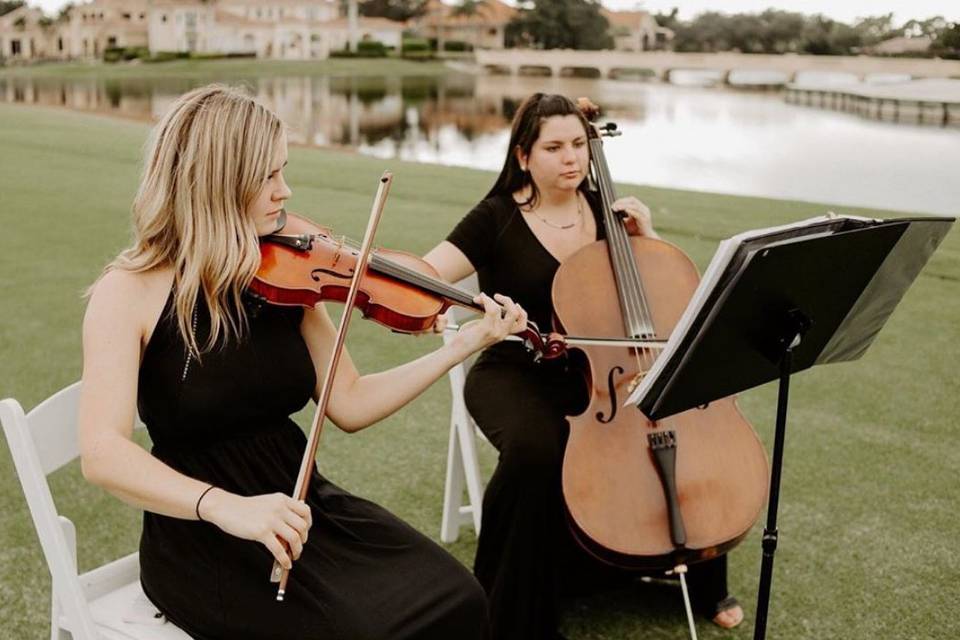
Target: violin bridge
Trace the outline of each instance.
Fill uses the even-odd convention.
[[[332,265],[335,267],[341,257],[342,249],[344,245],[346,240],[346,236],[340,236],[336,247]]]

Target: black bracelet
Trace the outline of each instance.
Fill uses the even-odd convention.
[[[200,516],[199,507],[201,502],[208,492],[209,492],[216,487],[211,484],[202,492],[197,500],[195,507],[195,512],[198,520],[202,522],[207,522]]]

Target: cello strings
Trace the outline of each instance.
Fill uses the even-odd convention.
[[[623,225],[613,213],[612,204],[614,197],[609,171],[598,139],[594,153],[600,175],[601,197],[604,208],[604,218],[607,225],[608,237],[611,247],[612,260],[617,274],[618,285],[623,291],[625,306],[623,310],[628,324],[627,331],[633,337],[643,337],[644,333],[652,327],[652,321],[641,289],[638,284],[639,278],[631,246]]]
[[[636,337],[636,326],[637,304],[630,287],[624,287],[623,276],[624,272],[623,245],[612,210],[613,197],[610,191],[609,174],[606,170],[605,159],[602,149],[602,144],[599,138],[593,138],[590,143],[594,164],[594,170],[596,182],[599,187],[604,223],[606,227],[609,252],[614,273],[615,281],[622,306],[622,311],[625,322],[625,333],[632,337]],[[634,355],[638,369],[642,366],[635,350]]]
[[[624,330],[633,337],[638,337],[638,321],[643,314],[635,289],[624,281],[627,275],[625,254],[632,255],[622,233],[617,233],[622,230],[612,210],[613,196],[610,174],[603,154],[601,141],[597,138],[591,141],[592,154],[595,161],[596,182],[599,186],[604,220],[607,230],[608,241],[618,289],[623,307],[622,311],[627,325]]]
[[[618,287],[623,287],[626,306],[623,311],[629,325],[628,332],[646,334],[632,337],[655,337],[655,329],[649,304],[645,295],[639,272],[625,225],[614,219],[611,205],[613,201],[612,184],[601,141],[597,138],[591,141],[591,150],[597,166],[601,196],[614,269],[618,271]],[[635,350],[634,355],[639,371],[645,373],[651,368],[656,356],[653,350],[643,348],[642,355]],[[659,421],[669,428],[673,427],[673,420],[669,418]],[[638,331],[637,320],[642,324],[643,332]]]

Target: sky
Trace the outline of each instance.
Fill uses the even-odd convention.
[[[878,15],[893,11],[896,24],[900,24],[912,18],[924,18],[940,15],[951,21],[960,21],[960,0],[741,0],[600,0],[609,9],[626,10],[641,8],[654,12],[668,12],[675,6],[680,9],[680,18],[687,19],[707,10],[729,13],[745,12],[749,13],[760,12],[769,7],[811,14],[820,13],[845,22],[852,22],[859,16]],[[55,13],[68,0],[28,0],[28,4],[41,7],[48,13]]]

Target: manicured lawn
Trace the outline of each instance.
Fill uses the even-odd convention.
[[[780,638],[951,638],[960,634],[956,611],[960,596],[958,495],[960,386],[955,367],[960,355],[960,236],[952,232],[862,361],[820,368],[794,378],[780,517],[781,528],[769,636]],[[148,126],[59,110],[0,105],[0,388],[0,397],[17,397],[26,408],[79,377],[82,291],[128,240],[128,214]],[[384,246],[422,253],[434,245],[488,188],[494,176],[485,172],[373,159],[343,152],[292,148],[287,176],[295,192],[290,207],[355,238],[362,232],[380,172],[391,168],[396,176],[379,239]],[[331,428],[325,433],[319,460],[324,473],[348,489],[383,504],[432,537],[438,537],[448,425],[448,388],[443,380],[412,405],[373,429],[348,437]],[[704,268],[720,239],[736,232],[823,213],[825,205],[623,186],[620,193],[637,195],[651,205],[658,228]],[[50,580],[4,441],[0,454],[0,638],[38,638],[47,635]],[[564,629],[576,639],[687,638],[678,594],[668,588],[635,587],[573,601]],[[79,566],[84,570],[136,549],[141,514],[81,480],[76,463],[52,476],[54,495],[62,511],[79,525]],[[437,338],[396,336],[371,323],[355,322],[348,345],[361,370],[372,371],[400,363],[437,346]],[[701,638],[751,637],[760,554],[758,527],[732,555],[730,584],[745,606],[748,622],[731,634],[700,624]],[[769,385],[743,395],[741,406],[770,447],[776,388]],[[469,565],[476,540],[469,532],[448,550]],[[877,215],[876,211],[830,207],[843,212]],[[483,463],[491,469],[494,457],[486,447]]]

